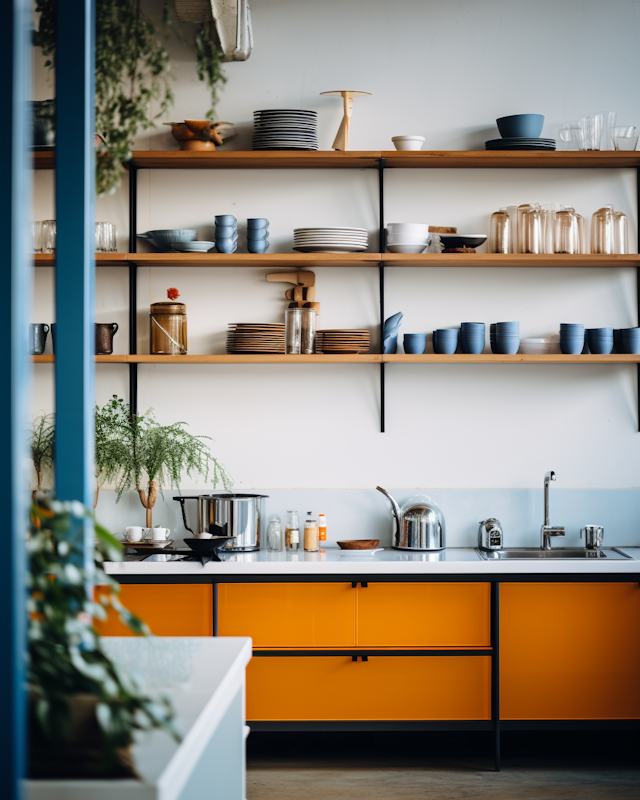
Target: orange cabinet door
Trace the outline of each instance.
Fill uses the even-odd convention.
[[[567,719],[640,719],[640,588],[637,583],[508,583],[500,586],[500,660],[501,718],[506,720]]]
[[[247,668],[247,721],[340,720],[490,720],[490,688],[491,658],[486,656],[469,657],[425,656],[371,656],[367,662],[353,662],[350,656],[268,657],[254,656]]]
[[[254,648],[285,648],[352,647],[355,643],[355,614],[356,590],[351,587],[351,583],[247,583],[243,584],[219,584],[218,589],[218,633],[222,636],[251,636]]]
[[[357,645],[370,647],[436,647],[440,646],[461,647],[490,647],[490,583],[461,583],[369,583],[367,588],[359,587],[357,594]]]
[[[213,585],[195,584],[145,585],[127,584],[121,586],[120,600],[127,609],[147,623],[152,633],[159,636],[213,636]],[[108,619],[104,622],[96,620],[96,628],[103,636],[129,636],[133,635],[129,628],[122,624],[117,613],[110,611]],[[106,587],[96,587],[96,595],[110,590]]]

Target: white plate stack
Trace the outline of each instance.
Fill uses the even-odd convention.
[[[253,150],[319,150],[317,130],[317,112],[301,110],[274,110],[254,111],[254,125]]]
[[[300,252],[317,253],[321,252],[330,253],[348,253],[365,251],[368,246],[368,231],[363,228],[335,227],[331,228],[300,228],[294,229],[294,240],[293,249]]]

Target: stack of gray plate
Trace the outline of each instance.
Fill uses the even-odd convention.
[[[352,253],[365,251],[368,246],[368,231],[363,228],[337,227],[328,227],[324,228],[294,228],[294,240],[293,249],[300,252]]]
[[[254,127],[253,150],[319,150],[317,132],[317,112],[302,110],[282,110],[274,109],[254,112]]]

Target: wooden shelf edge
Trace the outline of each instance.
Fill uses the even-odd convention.
[[[610,365],[619,364],[635,364],[640,363],[640,355],[615,354],[607,355],[565,355],[561,354],[533,355],[518,354],[514,355],[501,355],[489,354],[473,355],[463,354],[447,355],[425,354],[419,355],[405,354],[383,355],[383,363],[457,364],[606,364]]]
[[[136,354],[138,355],[100,355],[95,357],[97,363],[105,363],[170,364],[174,365],[197,364],[371,364],[382,363],[382,358],[381,354],[341,355],[322,354],[304,355],[264,354],[227,354],[172,356]],[[31,357],[34,363],[54,363],[55,358],[52,354]]]
[[[435,267],[454,267],[485,268],[496,267],[525,268],[529,267],[540,268],[548,267],[553,268],[616,268],[640,266],[640,254],[618,254],[612,255],[590,254],[501,254],[479,253],[458,254],[454,253],[428,254],[405,254],[383,253],[380,258],[386,266]]]

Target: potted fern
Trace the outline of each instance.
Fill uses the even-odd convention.
[[[83,566],[81,528],[93,516],[79,503],[50,502],[33,505],[31,535],[27,543],[29,564],[27,609],[29,650],[28,683],[30,702],[30,776],[39,778],[122,777],[135,775],[129,748],[136,730],[163,728],[179,742],[172,706],[167,699],[148,695],[138,679],[120,669],[103,648],[101,637],[93,625],[93,618],[104,619],[111,608],[136,635],[145,635],[149,631],[142,622],[121,606],[117,596],[120,587],[103,570],[102,559],[116,560],[120,558],[121,546],[114,537],[98,525],[94,527],[98,543],[94,555],[93,583],[110,585],[110,591],[100,593],[100,602],[94,602],[86,593],[89,576]]]
[[[36,476],[36,486],[32,493],[33,500],[35,500],[42,487],[45,472],[52,470],[54,458],[55,420],[55,414],[43,414],[33,419],[30,441],[30,452]]]

